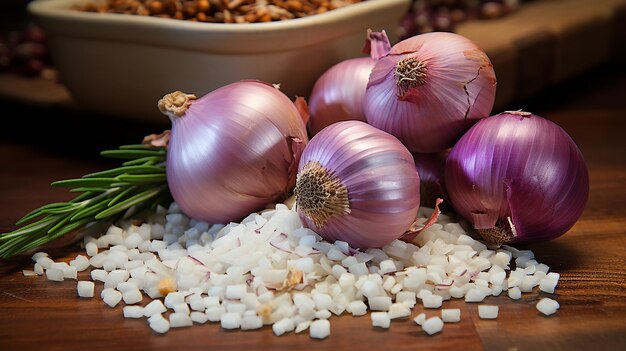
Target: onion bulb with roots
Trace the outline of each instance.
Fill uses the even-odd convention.
[[[568,231],[580,217],[585,207],[589,191],[589,181],[587,168],[581,152],[570,136],[554,122],[527,112],[514,111],[503,113],[481,120],[466,133],[452,149],[447,159],[445,169],[445,180],[449,198],[455,210],[472,224],[486,241],[496,245],[508,243],[527,243],[545,241],[556,238]]]
[[[452,146],[465,131],[480,119],[489,116],[493,107],[496,91],[496,76],[489,58],[475,43],[456,33],[434,32],[419,35],[406,39],[393,46],[388,54],[376,62],[369,79],[364,101],[364,111],[368,123],[397,137],[411,152],[430,153],[442,151]]]
[[[250,213],[262,209],[270,203],[284,199],[294,187],[298,163],[302,152],[308,140],[305,125],[306,121],[294,103],[273,85],[257,81],[241,81],[219,88],[198,99],[193,95],[180,92],[169,93],[159,101],[159,109],[171,119],[172,127],[167,154],[166,169],[168,186],[174,199],[185,213],[193,218],[213,223],[222,223],[239,220]]]
[[[332,243],[337,240],[344,241],[356,248],[366,248],[381,247],[403,236],[416,219],[420,201],[420,180],[411,154],[395,137],[360,121],[343,121],[330,125],[313,137],[305,149],[300,160],[295,190],[296,200],[296,208],[304,224]]]

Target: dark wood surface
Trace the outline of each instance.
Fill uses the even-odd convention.
[[[166,335],[153,334],[144,320],[127,320],[122,317],[122,305],[111,310],[99,298],[81,299],[76,296],[76,281],[52,282],[42,277],[24,277],[20,270],[33,268],[29,257],[0,262],[0,350],[220,350],[224,349],[273,350],[349,350],[370,349],[413,350],[417,349],[446,350],[616,350],[626,348],[626,70],[607,65],[552,89],[535,100],[519,102],[509,108],[528,110],[552,119],[561,125],[579,145],[588,163],[591,183],[589,203],[581,219],[565,236],[548,243],[529,246],[540,260],[562,275],[555,297],[562,307],[553,317],[541,316],[534,307],[538,299],[547,295],[536,291],[524,294],[522,300],[514,301],[504,296],[487,298],[487,302],[501,306],[498,320],[482,320],[477,317],[477,305],[456,300],[444,302],[444,308],[457,307],[462,310],[460,323],[446,324],[442,333],[428,337],[411,319],[393,320],[390,330],[372,329],[369,316],[358,317],[344,316],[331,318],[331,336],[324,340],[313,340],[305,333],[275,337],[269,327],[254,331],[224,331],[216,323],[172,330]],[[49,187],[50,181],[78,176],[112,165],[97,155],[99,150],[130,142],[135,142],[145,134],[156,132],[153,126],[140,125],[57,107],[38,106],[2,101],[9,113],[2,113],[5,123],[0,132],[0,231],[12,230],[14,221],[36,206],[70,198],[64,190]],[[81,251],[78,247],[71,247],[49,251],[56,260],[69,260]],[[438,314],[439,310],[428,310],[427,316]],[[423,311],[417,306],[412,315]],[[80,273],[79,278],[87,278],[87,273]],[[96,294],[103,288],[98,284]]]

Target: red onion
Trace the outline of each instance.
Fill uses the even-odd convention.
[[[343,121],[334,124],[324,129],[314,137],[304,151],[299,164],[295,193],[297,201],[296,207],[304,223],[327,240],[331,241],[342,240],[357,248],[381,247],[402,236],[416,219],[419,202],[419,177],[411,154],[396,138],[363,122],[357,121]]]
[[[338,121],[353,120],[365,121],[363,109],[363,100],[368,79],[371,71],[376,61],[367,56],[343,61],[333,66],[328,70],[316,81],[309,99],[309,105],[311,116],[309,120],[309,133],[313,136],[327,126]]]
[[[166,168],[168,185],[174,199],[185,213],[193,218],[214,223],[221,223],[238,220],[252,212],[258,210],[288,194],[294,185],[298,162],[307,139],[305,124],[295,106],[285,95],[272,85],[255,81],[241,81],[220,88],[196,100],[195,96],[177,92],[169,94],[159,101],[159,109],[172,119],[172,130],[168,148]]]
[[[489,115],[494,104],[496,89],[496,79],[492,65],[488,57],[478,46],[468,39],[457,34],[436,32],[418,35],[404,40],[392,47],[388,55],[378,61],[371,73],[366,92],[364,106],[365,113],[368,123],[397,137],[413,152],[428,153],[441,151],[453,145],[466,130],[480,119]]]
[[[434,207],[438,198],[447,198],[445,189],[444,172],[445,163],[448,151],[444,152],[428,154],[414,153],[413,155],[417,171],[420,177],[420,197],[422,206],[430,207]]]
[[[589,187],[588,172],[582,154],[568,134],[556,124],[544,118],[525,112],[506,112],[482,120],[470,129],[453,148],[446,162],[445,177],[448,194],[453,206],[459,214],[472,223],[485,240],[494,244],[513,243],[526,243],[550,240],[563,234],[570,229],[582,213],[587,201]]]
[[[331,67],[318,78],[312,90],[309,100],[309,111],[311,115],[309,122],[309,131],[311,135],[315,135],[325,127],[335,122],[349,120],[355,120],[366,121],[363,109],[363,101],[369,76],[376,60],[387,54],[390,49],[390,44],[385,32],[374,32],[368,31],[364,52],[369,53],[371,57],[363,57],[345,60]]]

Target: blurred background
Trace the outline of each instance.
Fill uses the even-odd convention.
[[[395,28],[387,29],[396,40],[431,31],[447,31],[459,33],[475,41],[489,56],[494,66],[498,80],[495,112],[510,109],[526,108],[523,102],[543,96],[554,87],[572,82],[577,78],[599,69],[610,70],[626,59],[626,0],[407,0],[407,7],[397,19]],[[6,138],[39,140],[48,147],[70,149],[81,143],[85,145],[84,152],[93,153],[105,147],[113,147],[121,143],[134,142],[145,133],[158,131],[168,126],[167,119],[130,118],[105,113],[79,103],[64,83],[64,72],[60,72],[53,59],[47,33],[27,10],[28,0],[2,0],[0,4],[0,101],[4,107],[5,123],[15,128],[2,128],[1,135]],[[190,21],[223,22],[245,20],[243,15],[239,18],[215,9],[220,2],[227,6],[238,6],[252,1],[200,0],[95,0],[81,2],[84,11],[109,12],[177,18]],[[294,9],[312,1],[276,1]],[[325,1],[328,6],[359,1],[334,1]],[[256,21],[275,20],[259,16]],[[63,138],[58,138],[59,130],[63,130]],[[75,128],[59,128],[60,124]],[[77,51],[76,55],[87,54]]]

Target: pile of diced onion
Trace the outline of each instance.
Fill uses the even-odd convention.
[[[483,303],[488,296],[497,296],[505,292],[512,299],[517,300],[538,286],[542,292],[553,294],[560,275],[549,271],[549,267],[536,261],[532,252],[507,246],[492,249],[469,235],[462,224],[443,214],[416,238],[414,246],[398,240],[380,249],[355,250],[343,242],[328,243],[310,229],[304,228],[296,212],[281,204],[270,210],[250,215],[240,223],[213,225],[187,218],[174,203],[167,209],[161,207],[142,224],[136,225],[131,222],[110,226],[106,233],[98,238],[87,236],[83,240],[87,256],[79,255],[71,262],[55,262],[43,252],[34,255],[34,271],[24,271],[25,275],[45,275],[50,280],[78,279],[77,273],[91,268],[91,280],[77,281],[78,297],[94,297],[95,283],[104,285],[100,297],[111,308],[123,303],[124,318],[144,318],[155,333],[165,333],[172,329],[215,321],[225,329],[257,329],[269,324],[277,336],[292,332],[298,333],[308,330],[311,338],[325,338],[331,334],[330,320],[333,315],[350,314],[354,316],[370,315],[372,327],[389,328],[393,319],[410,318],[414,307],[419,303],[426,309],[441,309],[443,301],[455,298],[470,303]],[[438,316],[427,317],[423,312],[413,319],[429,335],[442,331],[444,323],[459,322],[462,318],[460,309],[443,309]],[[553,314],[560,306],[555,300],[544,296],[535,307],[545,315]],[[496,319],[498,314],[498,305],[479,304],[479,318]],[[418,215],[424,221],[433,209],[423,208]]]

